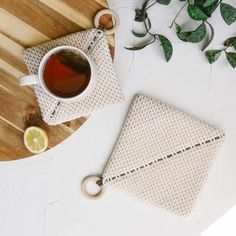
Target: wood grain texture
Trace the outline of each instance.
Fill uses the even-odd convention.
[[[18,84],[18,77],[28,73],[26,66],[22,58],[22,53],[25,48],[68,34],[93,27],[93,18],[98,11],[107,7],[107,2],[104,0],[12,0],[1,0],[0,3],[0,161],[13,160],[31,156],[32,154],[27,151],[23,143],[23,136],[25,128],[31,125],[36,125],[45,129],[49,137],[49,149],[58,144],[68,137],[84,123],[86,119],[82,117],[56,126],[49,126],[43,122],[40,113],[33,90],[29,87],[20,87]],[[112,21],[110,17],[104,16],[101,23],[106,27],[110,27]],[[114,54],[114,36],[108,38],[112,55]]]
[[[3,9],[11,14],[21,21],[25,23],[46,36],[53,39],[66,34],[69,32],[74,32],[84,29],[73,22],[46,5],[38,1],[20,0],[22,1],[16,0],[1,0],[1,6]],[[21,13],[24,12],[24,14]]]

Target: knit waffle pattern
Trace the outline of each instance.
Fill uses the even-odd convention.
[[[91,56],[96,66],[96,83],[92,92],[82,100],[67,102],[58,100],[52,97],[45,92],[39,84],[33,86],[42,115],[44,121],[51,125],[55,125],[83,116],[87,116],[93,112],[118,104],[124,99],[114,71],[112,60],[108,44],[103,31],[98,29],[91,29],[68,35],[27,49],[23,53],[23,57],[27,65],[30,74],[37,74],[40,62],[44,55],[50,50],[58,46],[67,45],[76,47],[82,50]]]
[[[208,174],[219,149],[224,139],[224,135],[220,130],[168,105],[162,103],[154,99],[139,94],[134,99],[114,149],[103,173],[103,184],[116,187],[143,201],[147,202],[157,207],[163,208],[171,212],[180,216],[186,216],[191,213],[207,178]]]

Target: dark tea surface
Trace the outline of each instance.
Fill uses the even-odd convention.
[[[84,91],[90,82],[91,70],[88,60],[82,55],[78,52],[74,50],[70,50],[66,49],[68,50],[63,50],[56,53],[50,56],[45,66],[44,71],[44,80],[47,87],[52,93],[60,97],[69,98],[78,95]]]

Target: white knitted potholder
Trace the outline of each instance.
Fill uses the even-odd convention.
[[[37,74],[40,62],[43,57],[48,51],[57,46],[68,45],[76,47],[82,50],[93,58],[96,66],[96,82],[95,87],[92,92],[88,96],[81,100],[77,101],[66,102],[58,100],[52,97],[45,92],[39,84],[33,86],[42,115],[44,121],[50,125],[54,125],[83,116],[86,116],[94,112],[119,103],[124,99],[114,71],[113,65],[108,43],[104,35],[103,30],[97,29],[91,29],[68,35],[30,48],[29,48],[24,51],[23,56],[28,68],[30,74]]]
[[[164,208],[171,212],[181,216],[186,216],[190,214],[203,187],[211,167],[224,138],[224,134],[220,130],[197,119],[192,116],[152,98],[138,94],[134,99],[128,113],[124,124],[118,139],[103,173],[99,186],[114,186],[141,200],[149,203],[157,207]]]

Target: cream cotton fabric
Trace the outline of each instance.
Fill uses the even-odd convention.
[[[141,200],[149,203],[157,207],[164,208],[171,212],[181,216],[186,216],[190,214],[203,187],[211,167],[224,138],[224,134],[216,128],[196,119],[189,115],[163,103],[154,99],[141,95],[137,95],[134,99],[118,139],[111,156],[105,168],[103,175],[103,184],[106,186],[114,186],[127,192],[131,195]]]
[[[57,100],[46,93],[39,84],[33,86],[42,115],[44,121],[50,125],[54,125],[83,116],[87,116],[93,112],[101,110],[107,107],[115,105],[123,101],[123,96],[114,71],[112,60],[108,44],[103,31],[99,29],[91,29],[65,36],[42,44],[25,50],[23,56],[28,68],[30,74],[37,74],[40,62],[44,55],[50,50],[58,46],[67,45],[77,47],[90,55],[94,60],[96,67],[96,83],[92,93],[83,99],[78,101],[65,102],[63,101]]]

